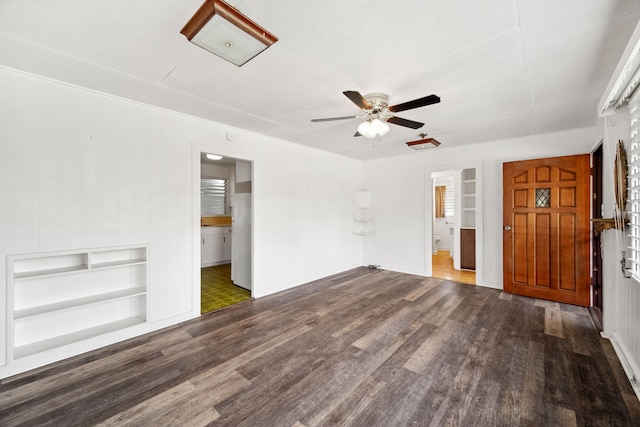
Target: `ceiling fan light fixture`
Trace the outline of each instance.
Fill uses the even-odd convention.
[[[374,138],[378,135],[382,136],[386,134],[390,129],[387,123],[376,118],[371,120],[367,120],[361,123],[358,127],[358,132],[362,135],[368,138]]]
[[[380,120],[376,118],[376,119],[372,120],[371,126],[375,133],[381,136],[385,135],[389,130],[390,129],[387,123]]]
[[[210,52],[240,67],[279,40],[274,36],[234,8],[221,0],[206,0],[180,32],[187,37],[189,41]]]
[[[367,120],[363,122],[358,126],[358,133],[368,138],[372,138],[375,137],[375,133],[371,128],[371,121]]]

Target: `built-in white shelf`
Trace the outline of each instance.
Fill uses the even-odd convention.
[[[12,255],[7,258],[8,286],[8,343],[8,361],[36,354],[146,322],[148,310],[148,245],[129,245],[115,247],[19,255]]]
[[[133,259],[133,260],[105,262],[101,263],[93,264],[91,268],[93,269],[110,268],[115,268],[123,266],[129,266],[146,263],[146,259]]]
[[[51,337],[52,338],[34,342],[14,348],[14,358],[17,359],[46,351],[51,349],[60,347],[86,339],[116,331],[137,325],[145,323],[145,318],[141,317],[131,317],[120,320],[103,324],[90,328],[84,329],[70,333]]]
[[[67,310],[82,306],[101,303],[102,302],[143,295],[147,292],[145,287],[133,287],[131,288],[74,299],[67,300],[54,303],[31,307],[24,309],[19,309],[14,311],[14,319],[19,319],[28,317],[41,315],[63,310]]]
[[[87,269],[87,266],[73,266],[65,267],[34,271],[29,271],[21,273],[14,273],[14,280],[18,281],[22,279],[27,279],[42,276],[51,276],[67,274],[85,270]]]
[[[372,215],[372,196],[370,191],[356,191],[356,215],[354,219],[354,234],[359,235],[370,235],[374,234],[374,221]]]
[[[475,227],[476,207],[476,178],[475,174],[476,172],[475,167],[471,169],[466,169],[462,170],[462,212],[461,227],[471,228]]]

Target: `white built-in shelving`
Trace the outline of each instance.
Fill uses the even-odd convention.
[[[357,235],[370,235],[374,234],[374,223],[372,213],[372,197],[370,191],[356,191],[356,213],[354,221],[354,233]]]
[[[475,228],[476,224],[475,217],[476,219],[476,168],[471,169],[466,169],[462,170],[462,216],[461,227]]]
[[[129,245],[116,247],[8,256],[8,318],[9,333],[8,360],[18,359],[147,322],[147,310],[148,245]]]

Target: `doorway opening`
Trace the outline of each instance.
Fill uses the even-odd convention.
[[[251,188],[252,166],[251,162],[233,158],[214,156],[210,153],[200,152],[200,159],[200,310],[201,314],[213,311],[251,299]]]
[[[481,266],[481,254],[476,249],[476,241],[481,241],[482,230],[478,225],[482,223],[479,219],[481,212],[481,197],[479,177],[479,166],[475,164],[457,165],[441,170],[427,170],[427,213],[427,229],[428,235],[427,242],[430,242],[429,255],[427,261],[427,270],[434,277],[469,284],[477,284],[477,266]]]
[[[602,248],[601,234],[592,227],[591,244],[592,261],[591,266],[591,300],[592,304],[591,311],[594,322],[599,329],[602,330],[603,290],[603,271]],[[591,153],[591,187],[592,195],[591,218],[602,218],[604,206],[603,201],[603,142],[601,141],[596,150]]]

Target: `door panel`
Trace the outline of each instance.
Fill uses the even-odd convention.
[[[589,155],[581,155],[504,163],[503,168],[503,220],[504,290],[507,292],[585,306],[589,305],[589,205]]]
[[[536,221],[536,255],[535,259],[541,261],[535,263],[537,281],[537,285],[549,288],[551,284],[551,277],[550,264],[551,260],[550,256],[551,242],[551,215],[547,214],[540,214],[535,217]]]

